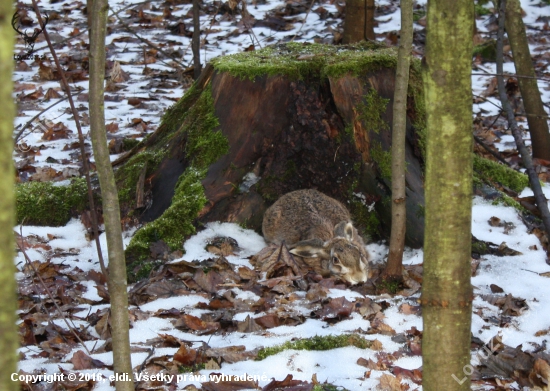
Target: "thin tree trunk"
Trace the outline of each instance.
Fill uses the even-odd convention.
[[[499,26],[497,42],[497,52],[496,56],[497,66],[497,74],[498,90],[502,106],[505,112],[524,166],[526,169],[530,184],[534,194],[537,206],[540,212],[547,235],[550,236],[550,213],[548,207],[548,202],[543,193],[538,176],[533,166],[531,156],[523,140],[521,132],[518,126],[512,109],[508,101],[505,89],[503,74],[503,45],[504,25],[509,26],[505,21],[509,14],[510,5],[505,0],[501,0],[499,8]]]
[[[109,280],[108,284],[111,303],[112,347],[113,353],[114,373],[120,375],[127,374],[129,381],[116,380],[116,391],[133,391],[134,388],[130,356],[128,303],[126,273],[126,268],[122,238],[118,196],[109,154],[106,136],[104,110],[105,47],[105,42],[108,4],[107,0],[94,0],[94,6],[90,38],[90,120],[92,145],[100,184],[109,258]]]
[[[375,40],[374,27],[374,17],[375,5],[374,0],[346,0],[346,14],[344,22],[343,44],[352,43],[364,40]]]
[[[390,245],[387,265],[383,275],[385,279],[402,279],[402,262],[405,239],[406,227],[406,183],[405,176],[406,168],[405,157],[407,94],[408,90],[409,74],[413,35],[413,7],[412,0],[401,0],[401,30],[396,71],[396,80],[393,109],[392,150],[392,215]]]
[[[14,32],[11,26],[9,17],[2,17],[0,21],[0,100],[3,106],[0,112],[0,186],[0,248],[0,310],[0,362],[0,390],[13,391],[19,390],[19,382],[11,381],[11,374],[17,372],[17,351],[19,338],[17,332],[16,321],[17,299],[16,292],[14,256],[13,227],[15,222],[14,213],[14,178],[13,174],[14,170],[12,158],[13,146],[13,123],[15,112],[15,108],[12,96],[13,86],[12,78],[13,74],[13,56]],[[11,15],[14,11],[10,1],[0,1],[0,15]]]
[[[199,15],[200,7],[200,0],[193,0],[193,23],[194,29],[192,39],[193,65],[194,63],[194,79],[197,80],[200,75],[202,70],[202,66],[200,60],[200,13]]]
[[[550,134],[545,112],[537,82],[532,60],[529,49],[525,27],[521,14],[521,6],[519,0],[508,0],[506,8],[506,21],[505,25],[512,50],[517,75],[531,76],[528,78],[518,78],[518,82],[527,115],[527,120],[531,137],[532,145],[533,157],[548,160],[550,160]]]
[[[364,29],[364,35],[365,39],[370,40],[374,40],[376,39],[374,31],[375,15],[375,0],[366,0],[366,21]]]
[[[427,153],[425,191],[426,211],[424,275],[421,301],[424,327],[422,344],[423,366],[423,389],[427,391],[438,390],[470,390],[470,356],[472,289],[470,279],[472,170],[472,146],[471,61],[474,6],[471,0],[433,0],[428,3],[426,51],[424,63],[424,83],[427,117]]]

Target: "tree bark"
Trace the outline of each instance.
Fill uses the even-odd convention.
[[[518,77],[518,82],[523,100],[528,122],[529,130],[531,136],[533,157],[541,159],[550,160],[550,134],[547,119],[547,115],[544,109],[533,65],[532,58],[530,54],[525,27],[521,14],[521,6],[519,0],[508,0],[506,8],[506,22],[505,26],[511,46],[517,74],[523,76],[531,76],[528,78]]]
[[[396,71],[396,83],[394,96],[392,142],[392,215],[389,254],[386,268],[383,273],[384,279],[402,279],[402,261],[405,241],[406,225],[406,182],[405,178],[406,168],[405,156],[407,96],[409,80],[409,72],[413,35],[413,7],[412,0],[401,0],[401,30]]]
[[[346,0],[346,13],[344,23],[344,28],[343,43],[347,44],[357,42],[364,40],[375,40],[374,27],[374,18],[375,4],[374,0]]]
[[[108,285],[111,304],[111,311],[112,343],[114,370],[115,374],[127,374],[129,379],[133,379],[130,356],[128,302],[125,259],[121,228],[120,211],[117,189],[111,164],[106,136],[104,110],[105,47],[105,41],[108,6],[107,0],[94,0],[93,4],[94,8],[90,36],[90,95],[89,99],[90,109],[90,121],[92,145],[101,189],[103,212],[108,247],[109,269],[109,276]],[[133,381],[126,381],[116,380],[116,391],[134,391]]]
[[[16,320],[17,303],[14,258],[13,227],[15,223],[13,162],[12,158],[13,146],[13,123],[15,112],[15,108],[12,95],[13,87],[13,49],[14,37],[9,16],[14,12],[11,1],[1,1],[0,6],[0,15],[5,15],[0,20],[0,100],[3,106],[0,112],[0,186],[0,248],[0,310],[0,362],[0,390],[13,391],[19,390],[19,383],[11,380],[11,374],[17,372],[17,351],[19,338],[17,333]]]
[[[424,65],[424,79],[427,119],[427,155],[425,184],[426,216],[424,275],[421,301],[424,326],[422,346],[423,364],[423,390],[469,390],[471,371],[467,371],[470,360],[472,290],[470,279],[472,176],[472,147],[471,62],[474,7],[470,0],[435,0],[428,2],[426,50]]]

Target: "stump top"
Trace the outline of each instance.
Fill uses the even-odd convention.
[[[300,43],[291,42],[289,43],[269,46],[259,50],[218,57],[212,60],[212,64],[217,72],[227,72],[235,77],[253,80],[257,77],[281,75],[296,79],[302,79],[312,76],[337,78],[349,74],[357,76],[369,71],[384,68],[395,68],[397,60],[397,52],[395,48],[391,48],[377,42],[362,42],[357,44],[337,46],[333,45]]]

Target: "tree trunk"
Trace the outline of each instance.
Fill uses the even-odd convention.
[[[344,25],[343,44],[358,42],[364,40],[375,40],[374,27],[374,20],[375,4],[374,0],[346,0],[346,11]]]
[[[423,366],[423,390],[470,390],[469,372],[471,329],[472,290],[470,279],[471,237],[472,158],[472,137],[471,70],[473,3],[469,0],[435,0],[428,3],[426,49],[424,73],[428,135],[427,140],[426,185],[426,227],[424,253],[424,275],[421,301],[424,327],[422,344]]]
[[[406,182],[405,177],[406,169],[405,152],[407,111],[407,92],[409,81],[409,72],[413,35],[413,7],[412,0],[401,0],[401,30],[396,73],[396,84],[394,97],[392,143],[392,214],[390,244],[387,265],[383,273],[385,279],[396,280],[402,280],[402,261],[405,241],[406,225]]]
[[[0,256],[0,316],[0,376],[0,389],[8,391],[15,391],[20,389],[19,382],[11,381],[11,374],[17,373],[17,351],[19,338],[16,325],[17,297],[16,292],[14,256],[13,227],[15,222],[13,162],[12,158],[13,148],[13,125],[15,110],[12,94],[13,90],[13,51],[14,39],[13,30],[10,24],[10,18],[6,17],[14,12],[11,1],[1,1],[0,6],[0,15],[5,15],[0,20],[0,101],[4,102],[0,113],[0,195]]]
[[[105,127],[104,106],[105,52],[105,41],[108,6],[107,0],[94,0],[93,4],[94,8],[90,36],[90,94],[89,98],[91,135],[92,144],[101,191],[103,212],[108,249],[109,261],[109,274],[108,285],[111,304],[111,324],[113,360],[115,374],[127,374],[129,379],[133,379],[130,355],[128,303],[125,259],[121,228],[120,210],[117,190],[110,159]],[[115,382],[117,391],[134,391],[133,381],[126,381],[119,380]]]
[[[129,155],[115,164],[124,164],[118,171],[120,185],[134,190],[146,161],[147,165],[146,210],[136,210],[132,200],[123,206],[148,225],[137,231],[127,251],[127,259],[133,261],[149,256],[151,244],[161,239],[173,250],[180,248],[186,237],[194,232],[193,225],[214,221],[236,222],[260,232],[264,210],[283,194],[297,189],[315,188],[345,203],[351,211],[354,223],[373,237],[388,237],[390,224],[391,184],[391,127],[397,56],[394,49],[372,50],[372,46],[343,47],[291,44],[220,58],[206,68],[194,86],[165,116],[159,129]],[[406,172],[407,192],[407,244],[420,247],[423,240],[423,161],[421,141],[424,120],[421,78],[416,64],[411,70],[411,80],[407,102]]]
[[[193,64],[194,68],[194,79],[197,80],[200,75],[202,70],[202,66],[200,60],[200,0],[193,0],[193,25],[194,27],[192,39]]]
[[[499,7],[499,26],[497,40],[497,72],[498,90],[502,106],[506,116],[524,166],[527,174],[529,178],[530,186],[533,191],[538,209],[548,237],[550,234],[550,212],[548,208],[548,202],[542,190],[541,184],[537,173],[534,167],[532,159],[524,142],[521,131],[519,128],[512,109],[509,103],[505,89],[503,73],[503,55],[504,27],[508,13],[506,0],[501,0]]]
[[[519,0],[508,0],[506,10],[506,29],[511,46],[517,74],[520,76],[528,76],[530,78],[518,77],[518,82],[527,115],[527,120],[531,137],[533,157],[541,159],[550,160],[550,136],[546,112],[543,105],[540,92],[538,88],[537,82],[532,60],[529,49],[525,27],[521,14],[521,8]]]

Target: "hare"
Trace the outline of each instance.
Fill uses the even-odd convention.
[[[318,191],[310,189],[289,192],[277,200],[265,213],[262,226],[263,235],[268,243],[280,244],[284,241],[292,253],[304,258],[305,262],[316,271],[326,275],[331,274],[339,277],[353,284],[367,281],[370,257],[360,236],[350,220],[350,215],[345,206],[338,201]]]

